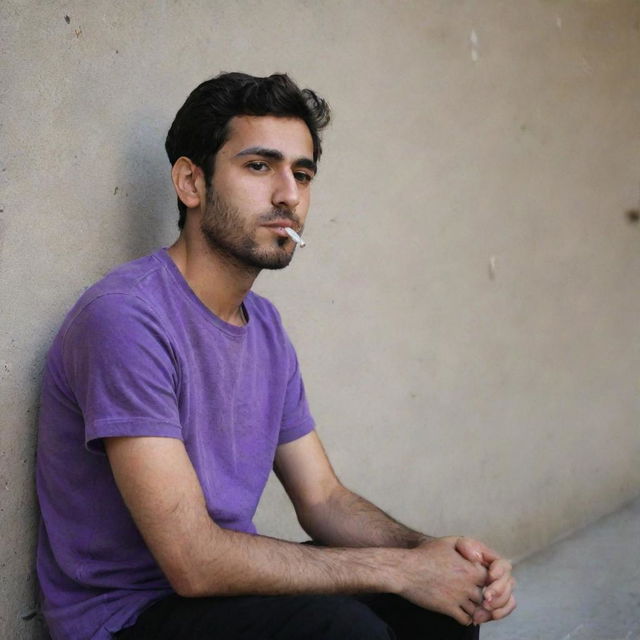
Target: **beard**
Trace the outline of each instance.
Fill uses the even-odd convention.
[[[206,209],[201,224],[201,230],[210,248],[215,252],[241,267],[253,270],[270,269],[282,269],[290,263],[294,252],[286,248],[287,238],[275,236],[273,245],[262,247],[255,241],[255,229],[259,225],[278,219],[287,219],[297,223],[295,215],[291,210],[277,209],[258,217],[256,227],[251,231],[246,228],[247,220],[240,210],[227,202],[210,189],[207,195]]]

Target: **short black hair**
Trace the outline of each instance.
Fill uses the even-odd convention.
[[[204,171],[206,186],[210,187],[214,166],[215,155],[229,138],[229,123],[232,118],[239,115],[291,117],[302,119],[309,129],[313,143],[313,158],[316,163],[322,154],[320,133],[330,121],[330,109],[327,102],[310,89],[301,89],[285,74],[273,74],[267,77],[257,77],[237,72],[221,74],[204,82],[191,92],[186,101],[177,113],[166,138],[165,148],[172,166],[178,158],[185,156]],[[179,218],[178,227],[183,229],[186,218],[186,206],[178,199]]]

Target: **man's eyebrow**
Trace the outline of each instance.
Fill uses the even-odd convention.
[[[294,165],[299,167],[306,168],[314,172],[314,174],[317,173],[317,163],[310,159],[305,157],[301,157],[295,161]]]
[[[274,149],[259,147],[251,147],[238,152],[235,157],[238,157],[250,155],[255,155],[275,160],[282,161],[285,159],[281,151]],[[317,164],[312,159],[305,157],[297,158],[293,163],[294,166],[305,168],[312,170],[314,173],[317,172]]]

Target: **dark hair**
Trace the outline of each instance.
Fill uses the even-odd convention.
[[[187,157],[204,171],[206,186],[210,186],[214,168],[214,156],[229,138],[229,122],[235,116],[241,115],[291,117],[299,118],[305,122],[312,136],[314,161],[318,161],[322,153],[320,132],[330,122],[329,104],[310,89],[301,89],[285,74],[276,74],[266,77],[258,77],[235,72],[221,74],[204,82],[194,89],[176,115],[166,138],[165,147],[172,166],[181,156]],[[183,229],[186,218],[186,206],[178,199],[179,218],[178,227]]]

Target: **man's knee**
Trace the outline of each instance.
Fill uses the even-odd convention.
[[[370,608],[353,598],[342,596],[323,596],[312,598],[305,610],[305,638],[327,640],[331,639],[368,640],[391,640],[396,637],[385,622],[372,612]]]

